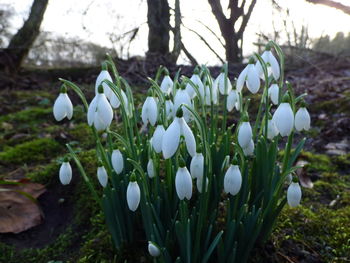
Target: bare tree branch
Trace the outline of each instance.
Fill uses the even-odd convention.
[[[187,49],[184,45],[182,41],[181,43],[181,48],[184,52],[187,57],[190,61],[192,65],[198,65],[198,62],[196,60]]]
[[[252,1],[249,7],[247,12],[243,17],[242,23],[239,29],[237,34],[238,34],[239,37],[242,37],[243,35],[243,33],[245,29],[250,18],[252,12],[257,1],[256,0],[252,0]]]
[[[223,48],[224,47],[225,49],[225,45],[217,34],[208,26],[199,20],[194,20],[196,21],[202,25],[213,34],[215,38],[219,41]]]
[[[350,6],[344,5],[341,3],[335,1],[329,0],[306,0],[307,2],[315,4],[321,4],[330,7],[338,9],[347,14],[350,15]]]

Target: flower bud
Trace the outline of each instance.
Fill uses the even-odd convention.
[[[154,126],[157,120],[158,114],[157,104],[154,98],[155,97],[148,96],[142,108],[142,110],[141,114],[142,120],[145,125],[149,122],[152,126]]]
[[[60,121],[64,119],[66,116],[69,120],[72,118],[73,112],[73,106],[71,101],[68,96],[66,92],[61,92],[55,101],[53,108],[54,119],[55,117],[56,121]]]
[[[157,126],[153,135],[152,140],[152,145],[156,153],[160,153],[162,150],[162,142],[165,131],[165,130],[163,125],[157,125]]]
[[[290,207],[295,207],[299,205],[301,200],[302,194],[300,186],[298,182],[292,182],[289,186],[287,192],[287,200]]]
[[[301,107],[297,112],[295,116],[295,127],[297,131],[308,130],[310,129],[310,125],[311,119],[309,113],[305,107]]]
[[[137,182],[135,181],[130,181],[127,188],[127,203],[130,210],[134,212],[138,208],[140,201],[141,196],[140,189]]]
[[[116,173],[119,174],[123,171],[124,165],[123,157],[122,153],[118,150],[113,150],[112,154],[111,159],[112,166]]]
[[[240,170],[238,165],[232,165],[232,163],[225,174],[224,181],[224,191],[227,193],[229,193],[234,196],[235,195],[238,193],[241,187],[242,182],[242,178]]]
[[[279,105],[273,116],[273,120],[281,136],[289,136],[293,129],[294,123],[294,116],[293,112],[289,103],[285,102],[284,102]]]
[[[268,96],[269,96],[271,100],[274,105],[278,105],[279,99],[279,88],[277,84],[273,84],[269,87],[268,92]]]
[[[240,126],[239,128],[238,135],[238,142],[241,147],[244,148],[248,147],[249,144],[252,138],[252,129],[250,123],[247,121],[243,121]]]
[[[72,178],[72,169],[69,162],[68,161],[64,161],[61,165],[59,172],[59,176],[60,182],[64,185],[68,185],[70,182]]]
[[[201,179],[203,177],[204,167],[204,157],[202,153],[196,153],[192,159],[191,162],[190,167],[190,171],[192,178],[197,178]]]
[[[97,176],[98,180],[102,187],[106,187],[107,185],[108,180],[108,176],[106,171],[104,167],[103,166],[99,166],[101,167],[98,167],[97,172]]]
[[[149,241],[148,244],[148,248],[149,254],[153,257],[158,257],[160,254],[161,253],[160,250],[157,245],[156,246],[153,242]]]
[[[185,198],[188,200],[190,200],[192,195],[192,181],[191,176],[186,167],[179,167],[175,178],[175,185],[177,194],[180,200],[182,200]]]
[[[155,172],[154,163],[152,159],[149,159],[147,166],[147,171],[149,178],[153,178],[155,176]]]

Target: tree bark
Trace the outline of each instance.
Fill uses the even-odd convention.
[[[48,4],[48,0],[34,0],[31,9],[28,19],[24,23],[22,27],[18,31],[12,38],[7,48],[3,50],[2,54],[0,58],[1,59],[0,64],[0,68],[4,68],[11,72],[18,70],[29,51],[36,38],[40,32],[40,28],[43,18],[45,12]]]
[[[338,2],[330,0],[306,0],[307,2],[315,4],[321,4],[330,7],[338,9],[349,15],[350,15],[350,6],[344,5]]]

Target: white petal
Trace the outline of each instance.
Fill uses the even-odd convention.
[[[117,96],[113,91],[110,97],[110,102],[111,106],[115,109],[119,108],[120,104],[120,101]]]
[[[248,71],[248,66],[249,66],[248,64],[240,74],[237,80],[236,87],[237,91],[241,92],[242,89],[246,80]]]
[[[175,117],[174,105],[172,101],[170,100],[166,100],[165,104],[167,119],[169,120]]]
[[[294,207],[298,206],[300,203],[302,195],[301,189],[299,183],[296,183],[292,182],[289,186],[287,192],[287,199],[289,206]]]
[[[95,83],[95,90],[96,96],[98,93],[98,86],[105,80],[110,80],[108,81],[113,82],[111,77],[108,71],[104,70],[102,70],[98,76]],[[112,90],[109,88],[108,84],[104,83],[102,85],[104,89],[104,93],[108,99],[110,99],[112,94]]]
[[[255,65],[258,75],[259,73],[260,78],[264,79],[264,74],[262,66],[259,60],[258,60]],[[262,59],[266,64],[268,55],[267,51],[264,51],[262,55],[261,56]]]
[[[136,211],[137,207],[138,208],[140,202],[141,192],[140,194],[140,189],[136,181],[134,182],[129,182],[127,189],[127,202],[128,206],[131,211]]]
[[[148,247],[149,254],[153,257],[158,257],[160,255],[160,251],[158,247],[156,246],[151,242],[149,242]]]
[[[180,200],[182,200],[185,198],[189,200],[191,199],[192,193],[192,181],[191,176],[188,171],[186,167],[180,167],[177,172],[176,174],[175,181],[175,185],[177,194]]]
[[[106,187],[107,185],[108,180],[108,176],[106,171],[104,167],[102,166],[103,167],[98,167],[97,172],[97,174],[98,180],[101,185],[101,186]]]
[[[174,107],[175,115],[177,111],[181,104],[185,104],[191,107],[193,107],[191,99],[188,93],[184,90],[181,89],[177,91],[177,92],[174,99]],[[191,119],[191,113],[184,107],[182,107],[185,120],[188,121]]]
[[[251,139],[252,139],[252,130],[251,126],[249,122],[242,122],[239,128],[238,135],[238,140],[239,144],[242,148],[246,148],[249,144]]]
[[[224,191],[227,193],[229,193],[234,196],[235,195],[238,193],[241,187],[242,182],[242,178],[241,173],[238,166],[236,165],[230,165],[230,166],[225,174],[224,181]]]
[[[182,118],[179,120],[180,126],[180,132],[185,138],[186,146],[188,151],[192,158],[196,153],[196,143],[195,138],[191,130],[187,124],[184,118]]]
[[[251,139],[247,147],[245,148],[243,148],[243,152],[245,156],[252,156],[254,152],[254,141]]]
[[[271,100],[274,105],[277,105],[278,104],[279,94],[279,88],[277,84],[273,84],[269,87],[268,91],[268,95],[269,95]]]
[[[157,120],[158,115],[157,104],[154,98],[152,97],[147,97],[147,98],[142,108],[142,114],[141,116],[144,124],[147,124],[149,121],[151,125],[154,126]]]
[[[97,95],[96,95],[91,102],[88,108],[87,118],[88,122],[88,125],[91,126],[93,125],[96,109],[97,102],[98,98]]]
[[[231,90],[228,96],[227,101],[227,111],[230,112],[232,111],[238,99],[238,95],[236,90]]]
[[[280,75],[280,69],[277,59],[276,59],[271,51],[267,51],[268,53],[267,61],[270,63],[271,71],[275,80],[279,80],[278,79]]]
[[[202,153],[196,153],[192,159],[190,165],[190,171],[192,178],[197,178],[201,179],[203,177],[204,167],[204,157]]]
[[[176,152],[179,145],[180,137],[180,129],[179,118],[176,117],[172,123],[170,125],[165,132],[163,136],[162,145],[162,150],[164,159],[167,159],[172,157],[175,153]]]
[[[202,193],[203,183],[203,177],[201,178],[197,178],[196,184],[198,192],[201,193]],[[207,192],[208,186],[208,181],[207,177],[204,177],[205,179],[204,178],[205,182],[205,192]]]
[[[268,124],[267,135],[268,139],[272,139],[276,136],[278,135],[278,130],[275,124],[274,120],[268,120]]]
[[[283,136],[289,136],[289,135],[293,129],[294,123],[294,115],[289,103],[281,103],[275,112],[273,116],[273,119],[278,130],[282,137]]]
[[[99,94],[96,96],[100,96],[97,103],[97,110],[96,112],[98,116],[95,115],[95,121],[97,116],[101,121],[104,125],[104,129],[106,129],[111,123],[113,119],[113,110],[106,97],[104,94]],[[96,123],[95,126],[96,128]]]
[[[229,94],[230,90],[231,92],[232,87],[231,83],[229,79],[230,78],[226,78],[227,82],[227,88],[225,93],[225,75],[222,71],[218,77],[218,86],[219,90],[222,95]]]
[[[123,171],[124,167],[124,163],[122,153],[118,150],[113,150],[111,158],[111,161],[113,168],[117,174],[119,174]]]
[[[254,94],[257,93],[260,87],[260,80],[259,75],[254,65],[252,64],[247,65],[249,66],[247,76],[247,82],[246,80],[248,90],[252,93]]]
[[[297,112],[295,116],[295,127],[298,131],[305,130],[309,130],[310,128],[311,119],[309,114],[306,108],[305,107],[301,107]]]
[[[156,153],[160,153],[162,150],[162,144],[163,136],[165,132],[163,125],[159,125],[157,126],[152,138],[152,145]]]
[[[161,83],[160,88],[161,89],[163,93],[168,94],[172,91],[173,86],[173,82],[169,75],[165,75]]]
[[[60,121],[66,117],[67,116],[70,120],[73,111],[73,107],[71,102],[67,94],[68,93],[60,93],[56,100],[55,101],[53,108],[53,112],[54,116],[57,121]],[[68,112],[70,109],[70,118],[68,116]],[[71,110],[70,108],[71,106]]]
[[[60,182],[64,185],[68,185],[70,182],[72,178],[72,170],[69,162],[63,162],[60,168],[59,172],[59,176]]]
[[[148,162],[147,167],[147,171],[149,178],[153,178],[155,175],[155,171],[154,164],[152,159],[151,158]]]

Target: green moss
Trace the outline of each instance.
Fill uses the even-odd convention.
[[[51,108],[32,107],[18,112],[9,114],[2,117],[0,117],[0,122],[4,121],[14,123],[24,123],[29,124],[34,122],[35,123],[39,121],[41,122],[41,121],[52,118],[52,108]]]
[[[85,123],[80,123],[76,125],[69,131],[69,133],[72,137],[73,140],[78,142],[78,146],[82,148],[88,149],[93,147],[94,145],[95,140],[90,127]]]
[[[52,139],[48,138],[40,138],[42,139],[37,139],[17,145],[13,147],[7,147],[4,151],[0,153],[0,157],[1,163],[6,165],[11,164],[20,164],[37,162],[46,161],[60,153],[62,151],[62,147],[59,143]]]
[[[319,173],[319,172],[328,171],[334,171],[335,167],[332,164],[331,160],[329,156],[324,154],[317,154],[310,152],[302,151],[299,156],[299,158],[308,162],[307,166],[306,167],[308,171],[315,171]]]
[[[312,106],[312,111],[315,112],[326,112],[327,114],[332,113],[350,113],[350,92],[344,92],[340,97],[332,100],[328,100],[323,102],[318,103]]]
[[[36,166],[28,173],[26,175],[27,178],[34,182],[43,184],[47,186],[48,186],[57,181],[53,180],[58,174],[59,168],[60,166],[58,162],[54,161],[53,161],[47,165],[40,165]]]

